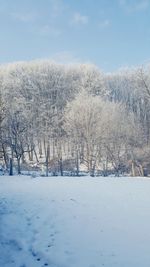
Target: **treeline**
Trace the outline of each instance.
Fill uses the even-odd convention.
[[[92,176],[113,174],[118,175],[123,174],[144,176],[150,173],[150,86],[150,70],[149,66],[142,67],[131,69],[126,69],[110,74],[106,74],[100,71],[96,66],[88,64],[72,65],[63,65],[48,61],[32,61],[34,62],[9,64],[0,66],[0,158],[1,166],[12,175],[15,168],[20,175],[22,170],[34,170],[41,171],[47,175],[80,175],[83,171],[88,173]]]

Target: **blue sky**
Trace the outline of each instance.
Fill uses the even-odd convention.
[[[103,71],[114,71],[121,67],[138,65],[150,61],[150,0],[0,0],[0,63],[36,59],[53,59],[62,62],[87,62],[97,64]]]

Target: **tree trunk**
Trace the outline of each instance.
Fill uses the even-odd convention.
[[[49,148],[49,144],[47,145],[46,154],[46,177],[48,177],[48,173],[49,161],[49,156],[50,152]]]
[[[14,159],[10,158],[10,162],[9,175],[12,176],[13,176],[13,160]]]
[[[37,163],[39,163],[39,161],[35,147],[34,146],[34,150],[33,148],[35,156]]]
[[[133,160],[132,163],[131,168],[132,172],[132,176],[135,177],[135,165]]]
[[[17,163],[18,167],[17,165],[18,169],[18,174],[21,174],[21,169],[20,162],[20,158],[21,157],[17,158]]]
[[[95,177],[95,173],[96,165],[96,160],[93,165],[92,167],[91,165],[91,174],[90,175],[91,177]]]
[[[42,143],[40,139],[39,144],[39,153],[41,159],[42,157],[42,153],[43,155],[42,148]]]
[[[140,171],[140,176],[144,177],[144,171],[142,165],[141,164],[139,165]]]
[[[46,177],[48,177],[48,154],[46,157]]]
[[[46,142],[45,137],[43,141],[44,149],[45,159],[47,157],[47,153]]]
[[[31,161],[33,161],[33,147],[31,145]]]
[[[28,158],[30,162],[31,160],[31,154],[29,144],[28,146]]]
[[[76,175],[79,176],[79,152],[77,148],[76,155]]]
[[[61,176],[63,176],[63,167],[62,156],[59,161],[60,171]]]

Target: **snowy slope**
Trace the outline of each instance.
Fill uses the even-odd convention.
[[[19,176],[21,177],[0,177],[0,267],[42,267],[46,266],[55,267],[98,267],[102,266],[109,267],[117,266],[122,267],[150,267],[150,180],[142,178],[62,178],[34,178]]]

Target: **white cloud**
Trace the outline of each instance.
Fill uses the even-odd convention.
[[[21,22],[28,23],[26,22],[31,22],[35,21],[35,20],[37,16],[35,13],[23,13],[15,12],[10,14],[12,18]]]
[[[38,31],[41,35],[46,36],[53,35],[51,36],[59,37],[57,36],[61,35],[61,31],[57,28],[53,26],[46,24],[48,25],[45,25],[39,28]]]
[[[73,53],[69,51],[63,51],[59,52],[55,54],[50,58],[55,61],[63,64],[67,64],[80,63],[81,61],[80,59],[73,55]]]
[[[119,4],[128,12],[144,11],[145,10],[150,6],[150,0],[119,0]]]
[[[77,12],[75,13],[74,13],[72,21],[72,24],[80,25],[84,25],[88,24],[89,20],[88,16],[82,15],[78,12]]]
[[[142,1],[138,3],[137,2],[136,9],[139,10],[143,10],[148,8],[150,3],[148,0],[144,0],[146,1]]]
[[[12,18],[12,19],[17,20],[21,22],[27,23],[28,22],[32,22],[36,20],[38,17],[38,19],[43,17],[44,15],[44,14],[39,12],[37,13],[33,11],[25,12],[17,10],[18,11],[11,12],[9,13]],[[55,19],[62,15],[66,7],[65,6],[62,0],[48,0],[47,10],[49,13],[49,18],[54,19]]]
[[[61,15],[65,9],[65,6],[63,2],[61,1],[63,0],[49,0],[50,2],[50,16],[54,18],[55,18]]]
[[[110,21],[107,19],[104,20],[100,22],[99,22],[98,26],[101,30],[102,29],[106,28],[110,26]]]

